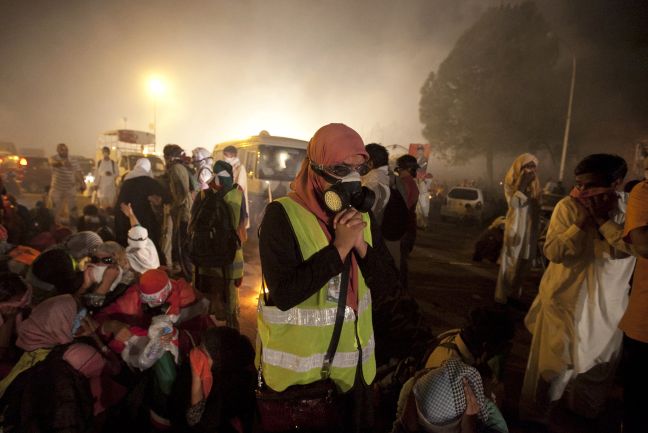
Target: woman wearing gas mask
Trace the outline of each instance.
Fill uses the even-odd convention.
[[[369,213],[374,197],[370,190],[361,186],[361,175],[366,173],[367,154],[361,137],[352,129],[342,124],[329,124],[319,129],[309,143],[306,157],[288,195],[268,204],[260,230],[259,244],[263,276],[269,290],[263,290],[258,314],[260,366],[266,391],[281,393],[293,386],[317,387],[327,382],[339,395],[337,400],[346,411],[330,411],[341,416],[340,420],[331,415],[327,425],[314,425],[311,418],[298,426],[304,429],[313,430],[358,431],[369,428],[372,423],[369,387],[376,373],[372,319],[371,292],[383,293],[398,288],[398,280],[393,262],[380,237],[378,225],[372,226]],[[262,424],[265,413],[261,410]]]

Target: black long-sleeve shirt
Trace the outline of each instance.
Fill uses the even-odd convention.
[[[317,292],[332,278],[342,272],[344,265],[337,250],[332,242],[306,260],[302,257],[298,242],[286,212],[280,203],[274,202],[267,206],[260,230],[259,247],[263,273],[267,282],[269,293],[268,305],[274,305],[285,311],[299,304]],[[373,245],[368,247],[366,257],[362,260],[356,255],[360,269],[370,290],[374,296],[387,295],[400,290],[400,285],[393,260],[383,242],[378,225],[373,223],[373,216],[371,225]]]

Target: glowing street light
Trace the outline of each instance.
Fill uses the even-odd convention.
[[[154,151],[156,151],[157,135],[157,106],[159,98],[164,94],[166,90],[166,86],[164,82],[161,78],[157,77],[151,77],[148,81],[148,88],[149,92],[153,99],[154,105],[154,115],[152,127],[154,138]]]

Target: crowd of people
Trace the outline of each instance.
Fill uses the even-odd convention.
[[[155,179],[148,158],[142,158],[120,179],[107,147],[96,166],[96,201],[76,216],[76,192],[86,187],[64,144],[57,145],[48,199],[29,211],[3,190],[0,230],[0,423],[5,431],[167,431],[268,432],[291,431],[369,432],[383,409],[391,413],[392,432],[509,432],[501,410],[505,363],[515,328],[508,304],[515,300],[535,257],[542,254],[550,261],[525,322],[533,337],[520,403],[522,418],[546,423],[558,402],[589,418],[602,411],[624,347],[627,354],[624,431],[642,431],[641,415],[645,406],[646,308],[648,205],[648,182],[637,182],[629,197],[620,191],[628,168],[621,157],[604,154],[589,155],[575,168],[576,187],[555,206],[542,251],[537,246],[540,199],[539,159],[527,153],[516,159],[504,179],[504,192],[509,205],[494,301],[470,311],[465,327],[431,335],[409,290],[408,263],[420,227],[421,203],[421,163],[412,155],[400,156],[392,170],[387,149],[376,143],[365,144],[357,132],[343,124],[329,124],[316,131],[288,194],[267,204],[258,233],[262,274],[255,344],[239,331],[239,292],[244,274],[243,248],[249,226],[246,177],[234,147],[226,148],[220,161],[205,148],[195,148],[189,157],[178,144],[164,147],[166,173]]]

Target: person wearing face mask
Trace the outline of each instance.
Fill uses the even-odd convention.
[[[89,260],[84,271],[83,298],[84,302],[88,308],[97,309],[109,305],[122,295],[136,280],[138,275],[130,265],[130,254],[120,245],[112,240],[98,246]]]
[[[223,151],[223,157],[224,161],[231,165],[233,170],[233,180],[242,190],[244,194],[245,208],[249,210],[247,177],[247,170],[238,157],[238,152],[236,147],[232,146],[227,146]],[[249,217],[245,224],[245,228],[249,229],[250,226]],[[244,241],[247,237],[242,235],[240,240]]]
[[[192,234],[190,239],[194,240],[193,236],[213,239],[214,235],[224,239],[231,239],[235,241],[235,245],[230,244],[232,258],[220,266],[208,265],[195,261],[195,286],[210,300],[210,311],[217,320],[225,322],[227,326],[239,329],[239,295],[238,290],[241,285],[243,276],[244,258],[240,238],[235,237],[245,230],[245,221],[247,214],[241,189],[233,182],[232,167],[226,162],[219,160],[213,165],[215,175],[209,184],[210,188],[197,195],[192,212],[192,222],[190,226]],[[216,203],[223,203],[229,218],[223,215],[221,220],[212,218],[218,214]],[[210,240],[210,246],[217,248],[219,253],[227,250],[222,245]],[[214,250],[210,248],[206,251],[201,249],[201,255],[213,256]],[[221,226],[227,223],[231,225],[225,229]],[[233,235],[228,238],[226,233]]]
[[[520,297],[523,280],[530,266],[532,260],[536,257],[537,247],[538,228],[540,213],[539,201],[542,192],[536,171],[538,164],[538,160],[534,155],[526,153],[516,158],[506,174],[504,181],[504,193],[509,207],[506,217],[502,249],[500,257],[500,267],[494,297],[496,302],[506,304],[510,296],[515,293]]]
[[[208,183],[212,179],[213,175],[212,167],[213,163],[213,159],[211,153],[206,149],[202,147],[197,147],[192,152],[192,160],[194,168],[196,171],[196,177],[202,191],[209,187]]]
[[[111,349],[120,354],[126,363],[134,369],[141,370],[152,376],[152,382],[149,390],[150,402],[150,421],[158,428],[168,428],[170,424],[168,402],[176,376],[176,364],[185,357],[204,331],[213,325],[206,313],[206,309],[200,307],[199,295],[190,284],[184,280],[171,280],[162,269],[153,269],[145,272],[141,275],[138,282],[127,289],[125,293],[111,304],[97,312],[94,317],[100,325],[98,331]]]
[[[576,185],[568,197],[563,198],[556,206],[550,221],[543,253],[550,261],[540,283],[539,291],[525,319],[525,326],[533,334],[521,397],[521,415],[527,419],[546,420],[550,403],[556,402],[563,397],[570,411],[593,419],[600,413],[613,380],[621,349],[622,333],[617,327],[628,303],[629,282],[636,262],[631,249],[623,240],[623,226],[625,218],[626,194],[618,191],[627,172],[626,162],[620,156],[605,154],[593,154],[583,159],[575,169]]]
[[[372,425],[370,385],[376,374],[371,297],[397,290],[398,282],[393,262],[382,241],[378,225],[372,225],[369,211],[373,203],[373,193],[361,184],[360,174],[365,174],[368,156],[361,138],[356,131],[343,124],[329,124],[319,129],[308,144],[307,156],[292,184],[290,194],[268,204],[260,229],[259,245],[263,276],[268,288],[260,298],[258,318],[260,345],[257,350],[265,384],[270,390],[281,393],[293,385],[315,385],[324,377],[332,380],[346,409],[343,419],[338,431],[361,431]],[[345,312],[339,323],[341,327],[338,344],[331,343],[338,310]],[[335,354],[334,360],[330,365],[331,347]]]
[[[170,212],[173,223],[172,246],[172,257],[174,265],[179,265],[180,271],[185,279],[190,280],[192,273],[192,265],[185,253],[185,248],[193,200],[193,194],[195,190],[192,178],[193,174],[190,169],[186,165],[186,159],[184,151],[180,146],[173,144],[169,144],[165,146],[163,151],[166,164],[169,184],[172,199]]]

